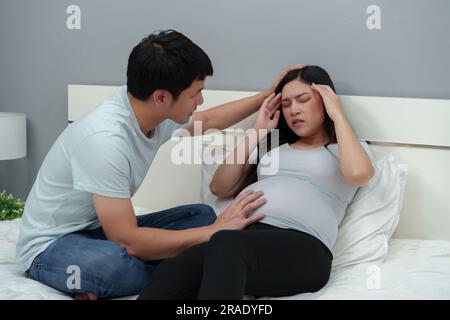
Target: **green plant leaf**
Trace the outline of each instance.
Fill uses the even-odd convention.
[[[0,192],[0,221],[13,220],[22,216],[25,204],[25,202],[20,199],[15,199],[11,194],[7,194],[6,191]]]

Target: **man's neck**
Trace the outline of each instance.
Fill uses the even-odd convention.
[[[144,135],[150,138],[153,134],[153,130],[156,126],[167,118],[163,115],[157,112],[157,108],[152,108],[151,104],[144,102],[135,98],[129,93],[127,93],[129,101],[131,106],[140,128]]]

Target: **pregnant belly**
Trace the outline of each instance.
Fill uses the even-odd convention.
[[[267,203],[250,214],[258,213],[262,213],[269,217],[276,217],[288,221],[299,221],[311,225],[318,225],[328,222],[336,223],[335,205],[331,199],[324,195],[314,186],[310,182],[294,178],[282,176],[273,176],[275,177],[266,178],[256,182],[244,189],[242,192],[251,189],[264,192],[263,197],[267,198]]]

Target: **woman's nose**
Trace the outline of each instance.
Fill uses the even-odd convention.
[[[301,107],[297,104],[293,104],[291,108],[291,114],[294,115],[300,114],[302,112]]]

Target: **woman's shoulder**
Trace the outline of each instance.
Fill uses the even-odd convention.
[[[357,139],[360,144],[368,154],[372,161],[373,158],[373,155],[367,141],[366,141],[362,139]],[[334,152],[332,153],[339,157],[339,152],[338,146],[340,145],[336,142],[337,143],[331,143],[326,146],[323,147],[326,148]]]
[[[357,139],[357,140],[361,145],[365,147],[369,147],[369,146],[366,140],[361,139]],[[336,147],[338,146],[338,144],[336,141],[335,143],[331,143],[327,146],[331,146]]]
[[[373,161],[373,154],[371,150],[369,145],[366,140],[361,139],[357,139],[360,144],[364,149],[368,155],[371,161]],[[334,150],[337,150],[338,146],[338,143],[328,145]]]

